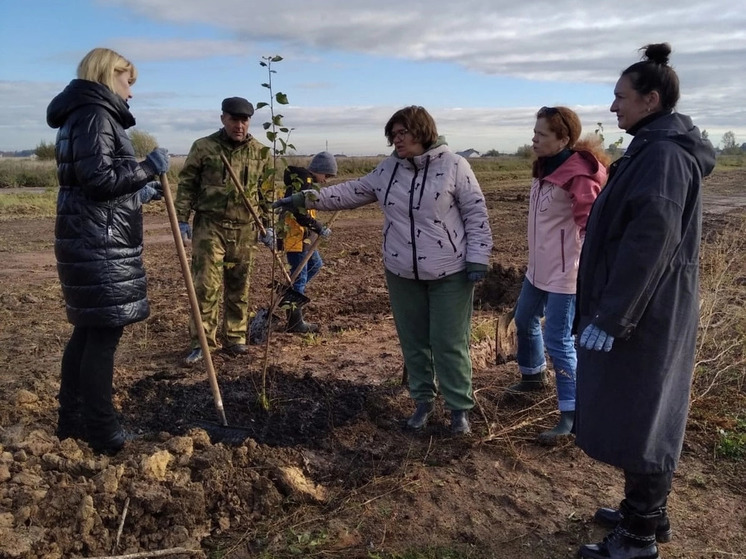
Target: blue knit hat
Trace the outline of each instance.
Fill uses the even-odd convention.
[[[328,152],[324,151],[316,154],[312,159],[308,166],[308,170],[315,173],[336,176],[338,168],[337,167],[337,163],[333,155]]]

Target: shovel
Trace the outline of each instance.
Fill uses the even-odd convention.
[[[257,228],[262,236],[266,236],[266,229],[242,188],[241,183],[239,179],[226,156],[222,152],[220,156],[223,163],[228,171],[230,176],[234,183],[244,205],[251,215],[255,222]],[[292,282],[279,254],[274,247],[269,247],[280,268],[285,280],[292,289]]]
[[[517,344],[515,320],[514,319],[516,309],[514,305],[511,310],[499,316],[496,326],[496,361],[498,365],[503,364],[515,359],[517,354]]]
[[[227,427],[227,423],[221,395],[212,361],[208,343],[205,335],[197,298],[178,223],[173,199],[168,182],[167,173],[162,173],[160,177],[172,232],[189,298],[192,315],[196,328],[206,367],[215,405],[223,425]]]
[[[250,343],[255,344],[259,344],[263,342],[268,330],[269,318],[279,307],[290,305],[300,306],[309,302],[308,298],[304,301],[296,301],[297,297],[293,294],[304,296],[291,287],[305,266],[313,255],[322,238],[319,234],[316,237],[306,250],[306,254],[290,277],[290,288],[284,288],[280,285],[279,296],[269,310],[262,308],[258,310],[249,327],[249,335]],[[325,225],[329,228],[339,215],[341,211],[336,211]]]

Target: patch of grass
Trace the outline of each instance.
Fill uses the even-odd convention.
[[[477,343],[485,340],[494,338],[495,326],[495,318],[486,318],[484,319],[480,319],[472,323],[471,332],[471,337],[470,339],[471,343]]]
[[[22,217],[50,217],[56,215],[57,189],[50,189],[40,192],[0,193],[0,220],[4,220]]]
[[[0,158],[0,188],[17,188],[32,187],[51,188],[57,186],[56,165],[55,161],[44,161],[28,158]]]
[[[716,456],[720,458],[734,459],[738,460],[746,458],[746,416],[735,420],[735,425],[733,429],[719,429],[719,439],[715,451]]]
[[[735,217],[727,220],[722,229],[711,233],[702,242],[700,262],[700,324],[696,356],[693,393],[695,403],[708,394],[732,387],[742,390],[746,382],[746,297],[743,287],[746,276],[746,217]]]

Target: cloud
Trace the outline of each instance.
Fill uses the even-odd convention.
[[[257,88],[261,77],[256,71],[235,71],[251,67],[263,55],[279,52],[294,64],[314,69],[298,75],[289,98],[300,105],[283,108],[287,123],[295,128],[290,139],[302,152],[314,152],[333,142],[335,152],[357,153],[388,152],[381,128],[392,112],[401,106],[395,100],[423,98],[453,147],[509,151],[529,141],[537,105],[562,102],[578,110],[586,130],[601,122],[611,142],[622,134],[608,110],[612,87],[622,69],[639,59],[639,46],[667,40],[673,47],[671,62],[681,79],[682,97],[678,110],[691,115],[717,144],[724,132],[732,129],[740,140],[746,133],[746,10],[731,0],[682,0],[668,7],[639,0],[599,5],[567,0],[520,2],[501,0],[433,0],[426,2],[339,0],[286,0],[279,6],[260,6],[244,0],[180,0],[177,6],[170,0],[96,0],[99,7],[117,9],[138,26],[116,28],[122,37],[110,37],[108,42],[142,67],[133,108],[139,127],[153,134],[172,150],[185,151],[196,137],[213,132],[219,125],[217,110],[209,110],[227,87],[255,100],[265,93]],[[47,103],[66,83],[24,81],[0,81],[0,149],[25,149],[55,136],[43,121]],[[493,78],[491,88],[521,86],[527,93],[504,102],[504,90],[469,100],[478,91],[452,92],[448,98],[437,96],[438,71],[456,66],[470,77]],[[420,62],[435,74],[426,85],[406,82],[408,75],[385,75],[388,69],[403,71]],[[57,57],[51,68],[72,68],[80,55],[70,44],[39,57]],[[173,84],[155,81],[154,76],[178,71],[181,81]],[[452,108],[454,98],[465,99],[463,108]],[[588,90],[601,91],[602,98],[592,98]],[[261,136],[260,122],[251,126]],[[368,75],[366,65],[376,68]]]

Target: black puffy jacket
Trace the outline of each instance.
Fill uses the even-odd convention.
[[[75,326],[121,326],[145,319],[149,314],[146,277],[142,257],[143,228],[142,207],[137,191],[151,178],[135,159],[134,149],[125,130],[136,123],[124,100],[99,83],[76,79],[52,100],[47,110],[47,123],[53,128],[59,128],[56,143],[57,174],[60,186],[55,229],[55,251],[58,273],[66,304],[68,320]]]

